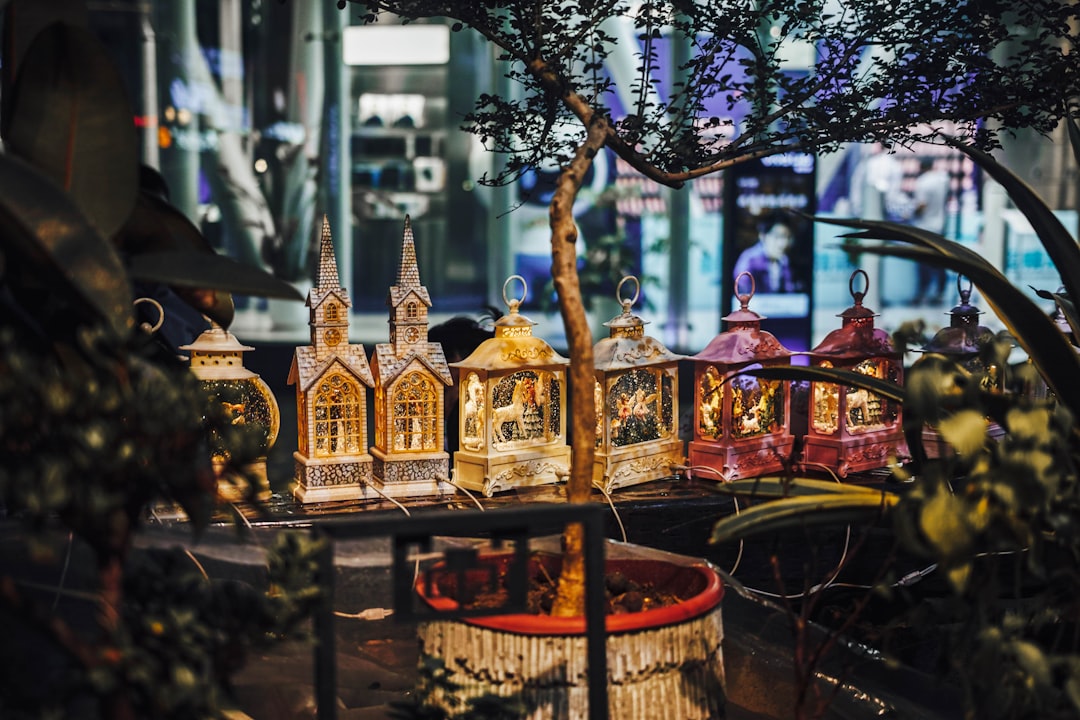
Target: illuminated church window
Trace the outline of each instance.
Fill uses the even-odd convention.
[[[431,451],[440,449],[438,437],[438,416],[439,412],[435,384],[421,372],[413,372],[406,375],[394,390],[392,411],[393,415],[393,446],[395,450]]]
[[[340,374],[332,374],[321,382],[314,399],[314,422],[315,456],[322,456],[360,453],[363,421],[360,388],[355,382]]]

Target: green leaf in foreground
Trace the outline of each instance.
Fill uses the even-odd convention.
[[[722,519],[714,526],[710,542],[715,544],[744,539],[753,536],[813,526],[832,526],[848,524],[868,524],[876,521],[896,506],[900,497],[892,493],[879,491],[853,491],[829,495],[824,494],[784,498],[758,505]]]

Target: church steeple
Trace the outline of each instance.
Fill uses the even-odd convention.
[[[309,323],[311,334],[311,344],[315,349],[316,357],[321,360],[333,353],[337,346],[348,343],[349,311],[351,304],[346,290],[340,286],[340,282],[331,232],[327,216],[323,216],[320,244],[319,260],[314,279],[314,285],[309,292],[306,304],[310,307]]]
[[[410,217],[406,214],[403,235],[402,250],[397,281],[398,287],[421,287],[420,279],[416,256],[414,236],[412,231]]]
[[[340,289],[340,282],[331,232],[327,216],[323,216],[320,244],[319,261],[314,282],[315,288],[321,291]]]
[[[387,303],[390,307],[390,339],[398,358],[415,349],[416,343],[427,341],[428,321],[428,309],[432,305],[427,289],[421,284],[410,217],[406,214],[403,233],[401,256],[396,284],[389,289]]]

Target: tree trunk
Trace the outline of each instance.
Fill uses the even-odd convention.
[[[587,124],[587,137],[577,149],[571,163],[560,173],[549,211],[552,252],[552,274],[568,342],[570,361],[570,405],[572,409],[570,437],[574,449],[568,488],[568,502],[587,503],[591,497],[595,448],[594,362],[593,340],[582,298],[577,270],[577,229],[573,214],[573,204],[584,177],[597,153],[602,151],[607,135],[607,120],[595,115]],[[579,523],[567,526],[563,541],[564,557],[557,595],[552,611],[553,616],[577,616],[585,614],[584,576],[584,529]]]

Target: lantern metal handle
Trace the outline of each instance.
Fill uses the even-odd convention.
[[[150,297],[140,297],[133,300],[133,306],[137,306],[142,303],[148,303],[158,310],[159,316],[158,320],[153,324],[146,322],[140,323],[140,328],[146,332],[152,334],[158,331],[163,326],[165,315],[164,309],[160,302]]]
[[[736,278],[734,288],[736,297],[740,302],[743,309],[747,308],[750,300],[755,293],[756,285],[753,275],[747,271],[742,271]],[[739,293],[740,282],[744,276],[750,280],[750,288],[748,293]]]
[[[516,313],[520,304],[527,298],[528,288],[525,278],[517,274],[509,276],[504,283],[502,290],[502,296],[511,313]],[[520,298],[513,300],[510,299],[507,294],[510,283],[514,280],[518,280],[521,284],[521,289]]]
[[[616,290],[616,298],[622,307],[623,313],[629,313],[632,306],[636,304],[640,296],[641,286],[639,279],[635,276],[631,275],[627,275],[622,278],[618,284]],[[635,288],[632,298],[624,298],[622,295],[622,287],[629,281],[633,281]]]
[[[849,281],[849,291],[853,298],[856,304],[861,304],[869,288],[869,281],[868,274],[860,268],[852,272]],[[855,291],[855,281],[856,277],[861,275],[863,282],[863,291]]]
[[[973,283],[970,278],[967,278],[959,273],[957,276],[956,283],[957,289],[961,299],[961,304],[967,304],[970,298],[973,288]],[[965,279],[967,280],[967,285],[966,289],[962,286],[961,282]]]

